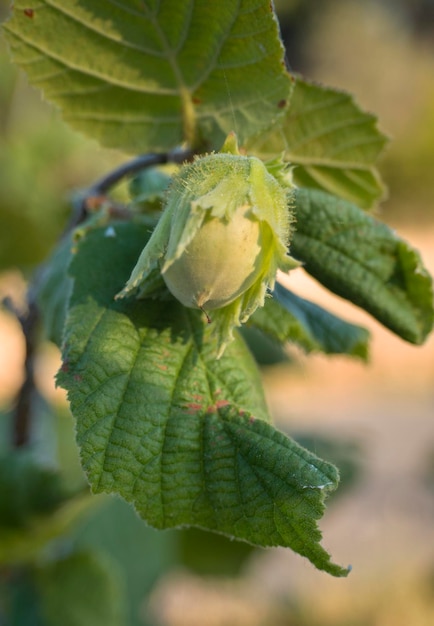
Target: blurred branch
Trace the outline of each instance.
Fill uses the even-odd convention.
[[[30,286],[27,296],[27,310],[24,312],[19,310],[9,298],[4,299],[3,304],[7,310],[15,316],[21,327],[25,341],[24,381],[17,395],[15,406],[12,416],[12,445],[17,448],[27,445],[30,439],[32,403],[35,388],[34,369],[34,360],[36,352],[38,323],[39,321],[39,313],[36,301],[34,289]]]
[[[153,154],[147,154],[141,155],[123,164],[98,180],[90,187],[79,194],[74,205],[74,212],[69,224],[67,226],[65,234],[70,232],[74,228],[85,220],[91,210],[100,205],[107,199],[106,194],[123,179],[133,175],[149,167],[171,163],[179,164],[192,159],[193,155],[192,150],[185,150],[177,149],[169,153]]]

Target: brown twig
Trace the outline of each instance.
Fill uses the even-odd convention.
[[[154,154],[147,154],[141,155],[123,164],[98,180],[92,186],[78,194],[74,206],[74,211],[70,222],[67,226],[65,233],[66,234],[86,219],[91,209],[100,204],[106,200],[106,194],[123,179],[131,176],[149,167],[171,163],[180,164],[193,158],[193,152],[190,150],[183,150],[179,149],[168,153]]]
[[[13,413],[12,428],[12,440],[13,446],[17,448],[27,445],[30,440],[31,423],[32,401],[35,389],[34,368],[34,361],[36,352],[37,338],[37,334],[39,322],[39,313],[35,298],[28,295],[27,300],[27,311],[24,313],[14,312],[21,326],[25,341],[24,377],[24,381],[18,393]]]

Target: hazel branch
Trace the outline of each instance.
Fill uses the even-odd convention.
[[[27,310],[23,312],[17,308],[9,298],[5,298],[2,303],[5,308],[14,315],[20,324],[25,341],[24,376],[24,380],[17,394],[15,404],[12,415],[11,432],[12,445],[17,448],[27,445],[30,440],[31,425],[32,403],[35,389],[34,368],[39,320],[39,313],[33,289],[29,288],[27,296]]]
[[[170,163],[180,164],[184,162],[189,161],[193,158],[193,152],[190,150],[177,149],[169,153],[153,154],[154,153],[141,155],[123,164],[102,177],[91,186],[79,194],[74,206],[74,212],[71,220],[66,229],[66,233],[85,220],[91,210],[106,200],[108,192],[125,178],[130,177],[147,168]]]

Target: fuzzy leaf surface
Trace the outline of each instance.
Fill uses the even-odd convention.
[[[350,94],[316,84],[297,78],[290,106],[282,124],[249,143],[250,149],[263,157],[271,158],[282,152],[285,160],[295,166],[293,174],[295,183],[299,186],[323,190],[352,202],[365,209],[375,205],[386,193],[375,164],[387,141],[387,137],[378,130],[376,117],[361,110]]]
[[[132,153],[171,149],[185,141],[196,145],[205,139],[207,149],[219,149],[229,131],[236,130],[242,141],[268,127],[283,113],[289,100],[292,84],[283,64],[284,53],[273,8],[268,0],[223,0],[218,3],[170,0],[123,0],[42,0],[29,11],[29,2],[18,0],[14,4],[12,17],[5,25],[14,60],[27,72],[30,82],[43,90],[45,97],[62,108],[64,119],[78,130],[108,146]]]
[[[288,342],[297,344],[307,352],[316,351],[321,351],[327,354],[345,354],[366,360],[368,356],[369,332],[364,328],[343,320],[314,303],[298,296],[277,283],[272,298],[267,299],[263,308],[257,310],[250,319],[248,323],[262,331],[280,342]]]
[[[433,327],[433,290],[432,279],[422,262],[419,253],[406,242],[398,237],[391,229],[360,210],[357,206],[323,192],[315,190],[299,189],[295,196],[295,211],[297,219],[297,229],[291,243],[291,253],[304,264],[304,268],[327,288],[364,309],[390,330],[409,342],[416,344],[422,344]]]
[[[143,518],[155,528],[198,526],[263,546],[279,545],[289,547],[310,559],[317,567],[337,576],[346,575],[347,570],[335,565],[319,543],[321,535],[315,521],[323,514],[325,494],[337,487],[337,470],[305,450],[267,423],[268,415],[256,366],[240,337],[230,344],[221,359],[216,360],[217,343],[212,337],[212,324],[206,324],[200,312],[184,308],[177,301],[114,300],[115,294],[122,288],[148,236],[144,230],[132,225],[115,225],[116,236],[105,237],[103,231],[91,230],[81,242],[71,267],[74,285],[66,327],[63,365],[57,379],[68,391],[72,410],[77,422],[77,435],[83,465],[94,491],[116,492],[133,504]]]

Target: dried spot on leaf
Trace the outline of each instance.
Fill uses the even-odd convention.
[[[201,404],[195,403],[188,403],[186,406],[187,413],[191,415],[193,415],[201,411],[202,411],[203,407]]]

